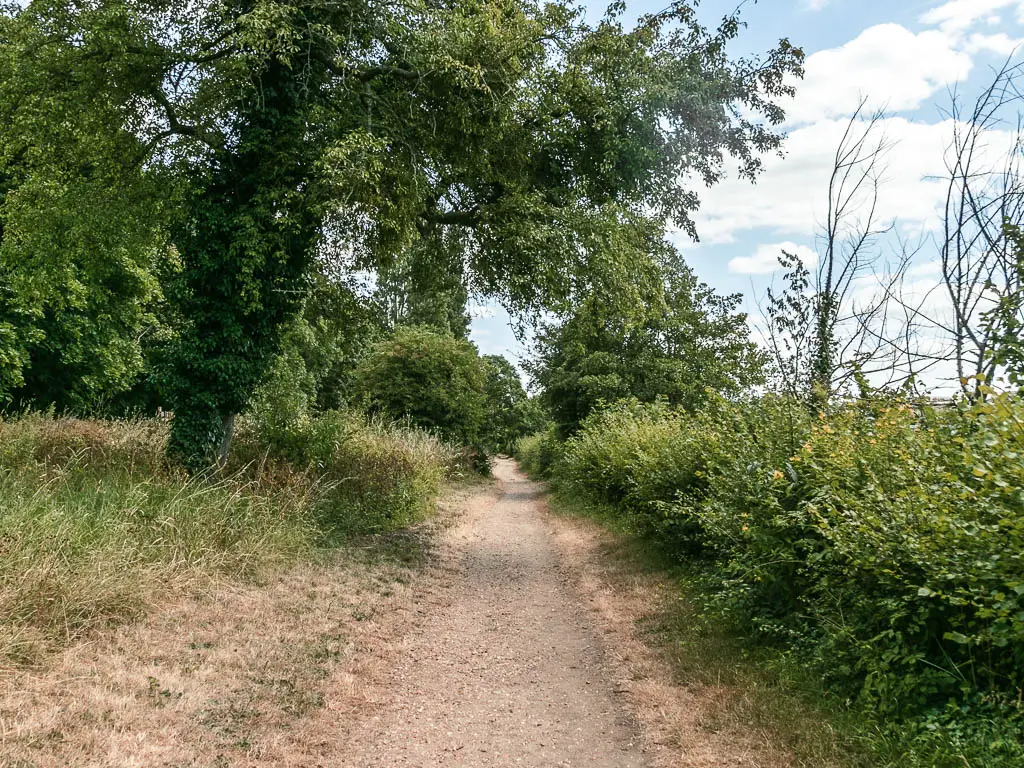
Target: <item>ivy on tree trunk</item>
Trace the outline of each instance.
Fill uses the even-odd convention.
[[[290,68],[272,59],[260,79],[260,90],[238,123],[239,145],[233,153],[226,150],[208,186],[197,195],[176,241],[183,262],[178,299],[187,323],[176,344],[172,377],[174,417],[169,447],[170,454],[193,470],[202,470],[225,458],[231,441],[229,431],[234,415],[242,412],[271,362],[287,319],[300,309],[319,227],[304,196],[306,167],[301,164],[303,85]]]

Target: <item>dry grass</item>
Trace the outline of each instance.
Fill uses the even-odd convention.
[[[318,547],[335,543],[366,529],[385,530],[424,518],[429,512],[455,453],[427,435],[337,412],[312,421],[290,435],[298,460],[274,453],[243,427],[237,445],[240,457],[230,471],[216,478],[189,478],[164,460],[168,424],[156,421],[98,421],[30,414],[14,421],[0,419],[0,663],[36,664],[50,653],[94,632],[143,617],[156,594],[204,589],[211,578],[249,579],[313,555]]]
[[[619,687],[637,714],[646,743],[658,766],[677,768],[789,768],[797,766],[836,768],[853,764],[840,738],[832,730],[827,719],[795,693],[784,689],[770,674],[756,668],[726,637],[707,625],[679,591],[677,578],[630,537],[580,515],[564,500],[553,499],[550,521],[577,588],[594,613],[595,623],[607,634],[609,653]]]
[[[416,610],[432,562],[437,529],[461,506],[468,491],[450,491],[442,502],[442,515],[434,522],[412,530],[354,542],[322,563],[293,566],[263,584],[215,583],[203,594],[180,598],[169,596],[144,621],[97,634],[50,657],[45,666],[0,673],[0,766],[25,768],[159,766],[331,766],[344,764],[353,725],[368,718],[382,702],[381,677],[402,647],[401,638],[418,618]]]
[[[216,482],[194,481],[110,466],[100,467],[82,458],[72,458],[60,464],[45,462],[0,466],[0,594],[0,659],[33,665],[50,652],[93,631],[137,618],[156,594],[202,587],[208,579],[226,575],[252,579],[265,569],[292,562],[311,553],[315,530],[309,508],[309,484],[269,488],[231,478]]]

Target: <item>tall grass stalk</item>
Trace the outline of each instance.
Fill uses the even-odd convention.
[[[215,482],[141,477],[129,471],[95,470],[80,458],[61,466],[43,465],[0,469],[0,628],[0,656],[28,662],[56,644],[66,643],[95,628],[136,617],[154,589],[183,588],[187,582],[217,574],[248,577],[260,567],[294,559],[309,549],[315,539],[309,501],[310,488],[254,489],[250,483],[236,484],[232,478]]]

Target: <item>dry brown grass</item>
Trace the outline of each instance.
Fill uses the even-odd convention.
[[[0,670],[0,765],[4,768],[63,768],[70,766],[173,768],[188,766],[331,766],[344,764],[350,728],[377,708],[381,693],[377,679],[401,647],[401,638],[416,618],[417,595],[433,560],[429,551],[437,529],[457,511],[469,491],[450,491],[442,502],[442,515],[428,526],[355,544],[322,563],[294,566],[260,585],[218,581],[202,594],[187,596],[167,594],[143,622],[95,634],[50,657],[42,668]]]
[[[697,628],[700,622],[681,597],[669,574],[645,562],[632,541],[583,516],[549,515],[549,519],[575,585],[593,612],[595,623],[606,635],[609,660],[620,691],[636,713],[646,745],[659,768],[789,768],[793,766],[833,767],[845,764],[842,749],[832,738],[827,724],[814,721],[815,712],[779,692],[772,692],[769,683],[743,668],[747,663],[732,650],[718,646],[718,639]]]
[[[430,514],[441,484],[456,458],[453,451],[430,436],[348,413],[330,413],[304,423],[288,436],[294,457],[266,444],[244,421],[240,427],[232,467],[221,475],[190,478],[164,459],[169,426],[160,420],[102,421],[29,414],[15,420],[0,419],[0,663],[31,665],[93,632],[144,616],[155,595],[203,589],[211,578],[246,578],[308,558],[316,549],[364,532],[389,530],[415,522]]]

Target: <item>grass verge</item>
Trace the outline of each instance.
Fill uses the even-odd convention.
[[[228,766],[343,765],[353,752],[353,730],[379,706],[376,679],[394,664],[403,638],[417,618],[415,596],[431,564],[438,525],[434,518],[407,531],[353,537],[337,548],[315,551],[315,558],[265,572],[258,582],[218,579],[197,590],[160,594],[146,617],[113,631],[94,633],[87,642],[72,643],[46,657],[46,664],[0,671],[0,765],[24,768],[61,768],[86,765],[107,768],[131,765],[224,768]]]
[[[293,436],[296,450],[289,456],[243,429],[236,454],[245,457],[220,477],[189,478],[163,460],[168,425],[151,421],[98,421],[30,415],[14,420],[0,420],[0,660],[19,665],[30,664],[96,630],[139,618],[156,597],[207,587],[215,578],[247,583],[291,563],[314,559],[320,551],[366,531],[384,532],[419,521],[429,512],[448,472],[453,452],[429,436],[337,413]]]

